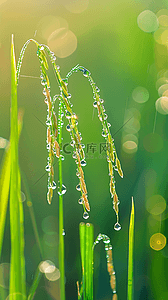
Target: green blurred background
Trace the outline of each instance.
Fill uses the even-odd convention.
[[[0,1],[0,136],[9,141],[10,123],[10,48],[11,34],[14,34],[16,56],[17,60],[23,44],[30,38],[46,44],[51,33],[58,29],[57,20],[61,20],[63,27],[68,27],[74,40],[72,48],[77,44],[76,50],[70,55],[61,56],[56,48],[57,63],[60,67],[62,78],[78,63],[90,70],[103,98],[115,144],[124,174],[123,180],[115,173],[116,187],[120,202],[120,222],[123,228],[118,232],[113,229],[116,218],[110,197],[107,159],[99,155],[99,146],[104,140],[101,134],[101,125],[92,104],[93,100],[92,92],[87,80],[79,73],[73,75],[69,80],[69,91],[72,95],[73,110],[78,116],[79,127],[85,145],[93,143],[97,144],[97,152],[92,156],[88,153],[87,165],[84,170],[91,210],[88,221],[94,224],[95,239],[100,232],[109,235],[113,248],[113,260],[116,273],[118,299],[126,299],[127,287],[128,231],[132,195],[135,202],[135,237],[134,260],[134,299],[168,299],[168,277],[167,273],[168,263],[168,249],[167,244],[160,252],[150,248],[150,239],[152,235],[159,232],[167,238],[168,220],[167,200],[168,190],[167,186],[168,142],[168,118],[166,114],[156,113],[155,102],[159,98],[156,83],[159,78],[163,78],[168,66],[167,42],[159,43],[154,33],[145,32],[138,27],[137,18],[142,11],[149,10],[156,14],[162,9],[168,9],[168,2],[143,0],[130,1],[90,0],[70,1],[66,0]],[[46,118],[46,107],[39,78],[21,77],[18,88],[18,106],[24,110],[23,128],[20,140],[19,155],[20,167],[26,176],[31,195],[37,225],[44,253],[44,258],[52,261],[58,267],[58,196],[55,191],[52,204],[48,205],[46,198],[47,186],[47,175],[44,170],[47,163],[46,136],[45,122]],[[82,207],[78,205],[79,193],[75,188],[78,182],[75,163],[71,155],[65,154],[63,165],[63,182],[67,189],[64,200],[65,256],[66,300],[77,299],[76,281],[81,279],[81,273],[79,239],[79,223],[84,221]],[[95,247],[94,284],[94,300],[107,300],[112,298],[103,243]],[[27,284],[31,285],[34,273],[41,260],[39,251],[34,234],[28,207],[25,200],[25,251]],[[40,77],[39,66],[35,44],[30,44],[24,56],[21,75]],[[40,284],[34,299],[59,299],[58,282],[50,282],[43,278]],[[155,195],[162,195],[165,209],[158,213],[152,214],[149,207],[150,198]],[[10,263],[10,253],[9,212],[8,219],[1,263]],[[149,93],[149,100],[140,104],[133,100],[133,91],[138,87],[144,87]],[[123,147],[126,134],[132,134],[135,147],[131,150]],[[59,92],[55,83],[53,73],[49,71],[52,97]],[[63,131],[64,143],[70,143],[69,132]],[[55,167],[56,183],[58,180],[57,161]],[[0,159],[2,160],[4,149],[0,149]],[[124,127],[123,125],[130,117],[133,117]],[[67,42],[67,54],[70,46]]]

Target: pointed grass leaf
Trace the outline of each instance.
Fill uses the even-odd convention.
[[[134,235],[134,205],[133,196],[132,199],[132,205],[130,218],[129,231],[129,245],[128,262],[128,285],[127,300],[133,300],[133,253]]]

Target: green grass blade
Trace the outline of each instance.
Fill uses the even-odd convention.
[[[23,223],[23,218],[22,207],[19,202],[20,196],[20,173],[18,163],[18,132],[17,109],[17,89],[16,66],[13,35],[12,34],[11,51],[11,135],[10,133],[11,139],[10,138],[11,148],[11,167],[10,190],[10,217],[11,239],[11,258],[10,281],[10,294],[14,294],[13,296],[13,300],[16,300],[17,295],[15,293],[20,293],[25,296],[25,270],[21,270],[24,268],[24,255],[23,250],[24,246]]]
[[[85,267],[86,285],[86,296],[87,300],[92,300],[93,298],[93,252],[92,248],[94,240],[93,233],[93,225],[89,223],[87,223],[86,226],[86,245],[85,258],[86,264],[85,262],[86,268]]]
[[[129,300],[133,300],[133,253],[134,235],[134,205],[133,196],[132,198],[132,206],[130,219],[129,232],[129,248],[128,265],[128,294],[127,299]]]
[[[0,178],[0,219],[0,257],[1,259],[2,243],[3,245],[4,229],[5,225],[7,208],[8,204],[9,187],[10,181],[10,147],[8,147],[8,148],[5,152],[4,160],[2,166]]]
[[[80,291],[80,295],[81,297],[83,292],[83,299],[86,300],[93,300],[93,248],[92,250],[93,244],[93,233],[94,235],[93,225],[89,223],[86,224],[82,222],[79,226],[80,242],[81,261],[82,265],[82,285]]]
[[[33,299],[37,288],[41,278],[42,274],[39,269],[39,265],[38,267],[35,274],[34,278],[33,283],[29,291],[28,300],[32,300]]]

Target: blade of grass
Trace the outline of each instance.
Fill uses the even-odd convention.
[[[33,299],[37,288],[41,278],[42,274],[39,269],[39,265],[38,267],[35,274],[34,278],[33,283],[29,291],[28,300],[32,300]]]
[[[59,261],[60,279],[60,288],[61,300],[65,300],[65,283],[64,260],[64,233],[63,214],[63,204],[62,185],[62,164],[61,155],[59,158],[59,185],[60,183],[59,192]],[[60,128],[59,133],[59,143],[61,146],[62,142],[62,129],[61,124],[59,124]],[[61,123],[62,105],[61,101],[59,104],[59,121],[57,122]]]
[[[81,261],[82,265],[82,282],[80,290],[80,292],[78,288],[78,299],[81,299],[83,292],[83,300],[93,300],[93,248],[92,250],[93,244],[93,234],[94,230],[93,229],[93,225],[89,223],[86,224],[82,222],[79,226],[80,242]]]
[[[129,300],[133,300],[133,252],[134,234],[134,205],[133,196],[132,198],[132,206],[130,218],[129,233],[129,248],[128,265],[128,292],[127,299]]]
[[[20,186],[20,173],[18,163],[18,133],[17,110],[17,87],[16,66],[14,46],[14,40],[12,34],[11,51],[11,136],[11,166],[10,189],[10,217],[11,239],[11,257],[10,280],[10,294],[13,294],[13,300],[16,300],[17,294],[15,293],[20,293],[25,296],[25,278],[24,259],[24,255],[23,251],[24,247],[23,217],[22,203],[19,202],[21,193]]]

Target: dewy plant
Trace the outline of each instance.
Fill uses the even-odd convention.
[[[68,78],[75,72],[81,71],[83,76],[87,78],[91,86],[93,93],[93,106],[98,110],[98,117],[102,125],[102,135],[105,139],[106,147],[107,160],[109,168],[110,184],[109,182],[111,196],[113,200],[113,205],[117,218],[114,228],[117,231],[121,229],[119,222],[119,202],[115,185],[114,170],[118,172],[122,178],[123,174],[121,167],[110,131],[111,124],[107,122],[107,115],[103,104],[104,100],[100,98],[100,91],[93,79],[89,70],[79,65],[75,66],[62,80],[59,68],[56,64],[56,58],[54,54],[48,46],[39,44],[36,40],[31,39],[26,42],[21,50],[18,62],[16,67],[13,35],[12,34],[11,53],[11,131],[9,148],[7,149],[1,174],[0,187],[1,187],[0,198],[1,211],[0,226],[0,256],[1,253],[8,200],[9,186],[10,181],[10,216],[11,238],[11,254],[10,281],[9,296],[11,300],[33,299],[36,290],[41,276],[41,268],[37,269],[32,286],[28,292],[26,290],[25,267],[24,248],[24,219],[22,202],[19,201],[21,193],[21,179],[18,158],[18,141],[21,129],[22,122],[20,117],[18,121],[17,98],[17,88],[23,57],[28,44],[32,41],[37,47],[37,55],[40,63],[41,81],[43,88],[44,101],[47,106],[47,146],[48,154],[46,170],[48,173],[48,185],[47,200],[50,205],[51,203],[54,191],[56,188],[59,196],[59,256],[60,284],[60,296],[61,300],[65,300],[64,263],[64,237],[63,214],[63,196],[66,192],[66,188],[62,180],[62,163],[64,159],[62,148],[62,136],[63,116],[67,121],[66,128],[71,137],[71,145],[73,148],[73,157],[75,161],[77,169],[76,174],[79,179],[79,184],[75,187],[81,194],[78,204],[82,204],[84,211],[83,218],[88,220],[90,209],[89,199],[85,181],[83,168],[86,164],[84,148],[81,134],[78,130],[78,123],[76,114],[72,111],[71,95],[68,91]],[[113,300],[117,299],[115,277],[112,256],[112,248],[110,240],[105,234],[99,234],[95,242],[93,244],[93,225],[81,223],[79,228],[80,234],[81,257],[82,267],[82,280],[81,287],[77,282],[78,292],[78,299],[89,300],[93,300],[93,251],[96,244],[102,239],[105,245],[107,261],[107,267],[110,277],[110,284],[113,291]],[[134,213],[132,209],[132,213],[129,250],[129,268],[128,272],[129,282],[128,300],[132,300],[133,253],[133,247]],[[50,97],[50,82],[47,74],[48,66],[47,57],[46,53],[50,59],[59,88],[61,94]],[[54,180],[54,162],[55,156],[59,162],[59,180],[57,184]],[[55,102],[58,101],[58,114],[55,109]],[[38,233],[36,228],[35,234],[38,240]],[[32,201],[28,201],[29,207]]]

